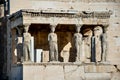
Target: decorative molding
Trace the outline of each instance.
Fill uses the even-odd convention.
[[[38,17],[39,16],[47,18],[50,17],[61,17],[76,18],[92,18],[105,19],[110,18],[110,16],[112,13],[112,11],[84,11],[70,10],[38,10],[28,9],[25,9],[21,10],[13,14],[8,18],[11,20],[13,20],[17,18],[25,16]]]
[[[21,10],[9,16],[9,19],[11,23],[11,25],[15,27],[16,26],[27,24],[31,24],[32,22],[35,23],[45,23],[56,24],[54,23],[59,24],[81,24],[79,25],[84,24],[107,24],[109,23],[109,19],[112,13],[112,11],[85,11],[69,10],[39,10],[27,9],[23,9],[25,10]],[[47,19],[47,21],[43,21],[45,20]]]

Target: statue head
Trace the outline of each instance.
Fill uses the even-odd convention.
[[[98,26],[93,29],[94,33],[94,35],[101,35],[103,32],[102,27]]]
[[[76,26],[76,32],[79,33],[80,31],[81,26]]]
[[[51,28],[51,32],[54,32],[55,31],[55,27],[52,26]]]

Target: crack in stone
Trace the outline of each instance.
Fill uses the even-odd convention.
[[[65,66],[63,66],[64,78],[64,80],[66,80],[65,70]]]
[[[45,80],[45,73],[46,65],[42,65],[44,66],[43,71],[43,80]]]
[[[77,67],[77,68],[66,73],[71,73],[77,71],[77,69],[80,67]]]
[[[80,67],[79,66],[73,70],[69,71],[70,72],[65,72],[65,67],[63,65],[64,73],[64,80],[68,79],[66,78],[66,74],[68,74],[67,77],[68,75],[70,76],[74,73],[72,72],[78,71],[76,70]],[[83,80],[83,79],[82,78],[82,80]]]
[[[117,65],[114,65],[115,69],[116,67],[117,72],[120,72],[120,70]]]

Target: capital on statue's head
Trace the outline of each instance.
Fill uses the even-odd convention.
[[[57,25],[58,24],[50,24],[51,33],[52,32],[54,32]]]
[[[82,26],[81,24],[76,24],[75,29],[76,27],[76,32],[79,33]]]

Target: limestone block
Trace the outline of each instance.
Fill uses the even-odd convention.
[[[84,67],[82,66],[75,66],[69,65],[71,66],[65,66],[64,71],[65,76],[65,80],[83,80],[84,78]]]
[[[44,66],[35,65],[37,66],[30,64],[32,65],[26,64],[28,65],[23,65],[23,80],[39,80],[37,79],[42,80],[43,80],[44,68]]]
[[[117,67],[120,71],[120,65],[117,65]]]
[[[41,60],[42,51],[44,50],[40,49],[36,49],[36,62],[39,63],[40,63],[42,59]]]
[[[120,65],[115,65],[111,67],[111,71],[112,73],[119,72],[120,72]]]
[[[64,78],[63,67],[60,65],[47,65],[44,72],[44,80],[64,80]]]
[[[118,67],[116,68],[115,66],[111,66],[111,70],[110,68],[111,72],[116,72]]]
[[[42,62],[48,62],[49,60],[49,51],[47,51],[43,50],[42,58]]]
[[[85,80],[110,80],[111,78],[111,74],[109,73],[86,73],[85,76]]]
[[[87,73],[91,72],[93,73],[100,72],[112,72],[114,69],[114,67],[110,65],[86,65],[85,68],[85,72],[89,72]]]
[[[111,80],[120,80],[120,72],[115,72],[117,73],[112,73],[112,77]]]

